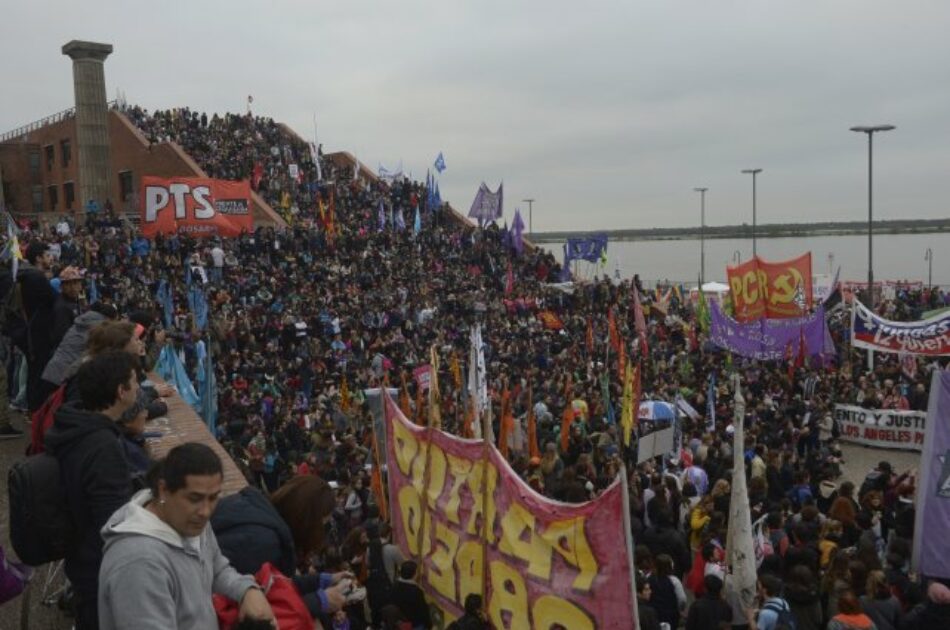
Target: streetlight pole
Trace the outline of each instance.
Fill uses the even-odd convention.
[[[925,259],[928,263],[928,288],[932,290],[932,273],[933,253],[932,249],[928,247],[925,253]]]
[[[532,221],[533,213],[533,202],[536,200],[532,198],[530,199],[523,199],[522,202],[528,203],[529,207],[529,236],[533,236],[533,219]]]
[[[864,133],[868,136],[868,295],[871,309],[874,307],[874,297],[873,256],[873,133],[890,131],[895,129],[896,127],[892,125],[877,125],[873,126],[855,126],[850,128],[850,131]]]
[[[701,260],[700,281],[701,285],[705,283],[705,252],[704,248],[705,228],[705,194],[708,189],[707,187],[695,187],[694,191],[699,192],[701,197]]]
[[[739,250],[734,250],[733,257],[734,264],[737,265],[741,262],[741,254]]]
[[[751,169],[745,169],[740,172],[744,174],[752,174],[752,207],[753,211],[752,234],[753,258],[757,256],[756,237],[756,225],[757,221],[756,212],[756,178],[757,174],[761,173],[763,169],[759,168],[755,168]]]

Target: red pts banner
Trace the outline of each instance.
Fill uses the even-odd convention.
[[[759,319],[763,317],[772,319],[797,318],[807,315],[813,299],[811,264],[811,252],[794,259],[778,263],[767,262],[757,257],[737,266],[727,268],[731,297],[733,302],[735,319],[741,322]]]
[[[573,630],[636,629],[637,622],[627,490],[623,475],[592,501],[575,505],[550,500],[536,493],[512,469],[494,446],[412,425],[387,394],[384,401],[387,434],[386,453],[389,492],[394,540],[407,558],[421,560],[420,584],[433,612],[433,627],[442,628],[461,616],[467,595],[474,593],[483,595],[491,627],[527,630],[561,627]]]
[[[146,176],[142,178],[140,207],[142,208],[141,229],[144,236],[152,239],[158,234],[186,233],[194,237],[235,237],[246,231],[253,231],[250,184],[246,181],[228,181],[205,178],[163,178]]]

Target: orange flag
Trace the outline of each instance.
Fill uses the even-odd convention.
[[[450,370],[452,374],[454,386],[456,390],[460,390],[462,387],[462,378],[459,360],[457,353],[453,351],[450,364]]]
[[[377,443],[374,435],[372,439],[372,445],[374,456],[374,463],[371,478],[371,490],[376,498],[376,502],[379,509],[381,519],[384,521],[388,520],[388,504],[386,495],[382,480],[380,456]]]
[[[501,407],[500,426],[498,440],[498,448],[504,458],[508,459],[508,443],[509,437],[513,428],[514,420],[511,413],[510,404],[510,400],[511,396],[507,384],[501,395]]]
[[[618,363],[618,379],[623,381],[625,374],[625,370],[627,362],[626,352],[625,348],[625,344],[621,341],[619,346]]]
[[[462,438],[470,439],[474,436],[473,421],[474,423],[475,405],[471,395],[468,399],[468,404],[465,404],[463,427],[462,428]]]
[[[569,437],[570,429],[574,419],[574,413],[571,401],[568,400],[562,416],[560,442],[562,452],[566,452],[569,445]]]
[[[620,352],[620,348],[622,343],[617,324],[613,307],[611,307],[608,312],[608,327],[609,341],[610,345],[614,351],[616,353]]]
[[[591,318],[588,318],[586,336],[586,346],[588,353],[593,353],[594,349],[594,335]]]
[[[527,436],[529,455],[532,458],[541,456],[537,440],[537,433],[536,420],[533,409],[532,391],[529,384],[528,395],[527,428]]]

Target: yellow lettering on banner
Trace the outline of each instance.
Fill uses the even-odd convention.
[[[729,280],[731,292],[736,304],[741,306],[743,302],[747,301],[743,292],[743,284],[742,277],[738,274],[730,276]]]
[[[543,595],[536,600],[532,607],[532,614],[534,623],[532,627],[536,630],[550,630],[554,627],[561,627],[573,630],[593,630],[595,627],[594,623],[584,611],[565,600],[552,595]]]
[[[451,601],[457,601],[455,587],[456,582],[453,562],[459,545],[460,539],[458,534],[445,526],[440,522],[435,522],[435,550],[431,557],[426,576],[429,583],[440,594]]]
[[[509,628],[513,630],[518,629],[531,628],[528,613],[528,594],[523,577],[513,568],[502,562],[494,561],[490,563],[491,596],[488,609],[490,622],[494,628],[503,629]]]
[[[502,518],[501,525],[501,536],[498,548],[500,552],[525,562],[528,566],[528,573],[534,576],[546,580],[550,579],[551,565],[551,552],[534,530],[535,524],[535,517],[523,506],[516,502],[512,502]]]
[[[767,302],[770,290],[768,275],[764,270],[759,269],[756,273],[757,275],[757,282],[763,303]]]
[[[579,573],[573,583],[573,588],[586,591],[590,591],[594,579],[598,572],[598,565],[586,538],[584,528],[585,518],[579,517],[574,519],[552,522],[541,534],[541,538],[563,557],[566,562],[578,569]],[[550,573],[550,564],[547,569]]]
[[[430,445],[429,461],[428,503],[429,509],[436,509],[438,499],[441,494],[445,483],[446,471],[446,457],[442,449],[434,444]]]
[[[422,510],[421,501],[418,493],[412,485],[407,485],[399,490],[398,500],[406,542],[412,555],[418,554],[418,537],[419,531],[422,521]]]
[[[472,463],[468,460],[462,459],[449,454],[447,456],[449,474],[452,476],[452,485],[449,492],[449,496],[444,508],[443,512],[448,521],[454,524],[460,524],[459,514],[458,514],[461,502],[459,491],[461,487],[465,482],[472,469]]]
[[[742,279],[743,283],[743,293],[748,304],[752,304],[759,300],[759,291],[756,282],[756,275],[754,271],[749,271],[744,274]]]
[[[479,542],[469,541],[462,544],[455,559],[457,569],[459,577],[459,602],[463,602],[466,596],[473,593],[480,594],[482,590],[483,558],[482,547]]]
[[[474,462],[471,472],[466,479],[473,498],[472,508],[466,530],[469,535],[481,535],[483,518],[488,524],[486,538],[489,544],[495,543],[494,526],[496,511],[494,497],[498,476],[498,470],[489,462]],[[487,465],[487,492],[489,496],[487,503],[487,514],[483,514],[482,485],[483,470]]]
[[[394,446],[396,458],[398,468],[403,475],[409,475],[410,470],[419,448],[419,444],[414,435],[398,421],[392,421],[393,430]]]

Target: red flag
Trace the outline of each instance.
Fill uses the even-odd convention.
[[[620,353],[622,342],[619,333],[615,316],[614,309],[611,307],[608,312],[608,326],[609,342],[611,347],[615,353]]]
[[[586,336],[586,345],[588,353],[592,354],[594,350],[594,335],[592,326],[592,322],[591,318],[588,318]]]
[[[625,345],[621,339],[621,343],[619,344],[618,365],[618,379],[622,382],[624,378],[627,359]]]
[[[514,279],[511,261],[509,260],[507,265],[507,269],[505,291],[504,291],[506,295],[511,294],[514,288]]]
[[[635,320],[640,342],[640,353],[643,358],[648,357],[647,329],[642,305],[640,300],[640,296],[638,290],[634,284],[634,293],[633,297],[634,301]]]
[[[373,434],[371,442],[374,462],[371,477],[371,489],[376,499],[376,502],[379,509],[380,515],[383,520],[388,520],[388,512],[387,497],[385,492],[381,474],[381,461],[375,434]]]
[[[807,353],[807,345],[805,341],[803,330],[800,327],[800,332],[798,354],[795,360],[795,365],[796,369],[804,366]]]
[[[263,165],[259,162],[255,162],[252,172],[252,181],[251,179],[252,186],[255,191],[258,190],[261,181],[263,177],[264,171]]]

